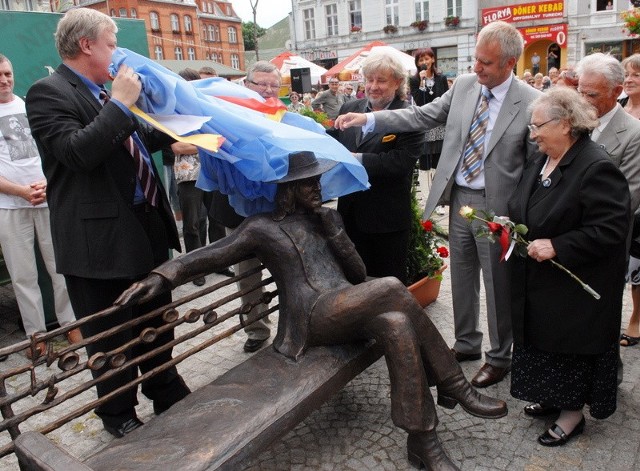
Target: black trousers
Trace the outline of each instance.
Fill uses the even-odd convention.
[[[345,228],[348,235],[355,245],[357,251],[365,263],[367,275],[374,277],[394,276],[406,284],[407,276],[406,262],[408,254],[409,230],[398,231],[385,233],[366,233],[359,229],[357,225],[345,218]]]
[[[143,277],[127,279],[96,279],[65,275],[70,300],[77,319],[81,319],[111,306],[117,297],[135,281]],[[164,409],[183,397],[189,392],[174,366],[142,383],[142,393],[154,402],[154,406]],[[85,339],[136,318],[171,301],[171,292],[163,293],[147,303],[120,310],[109,316],[84,325],[80,328]],[[116,426],[127,420],[136,417],[135,410],[137,403],[137,388],[133,388],[98,406],[95,412],[107,425]],[[122,331],[86,346],[88,357],[100,352],[107,353],[123,345],[140,334],[142,330],[148,327],[160,327],[164,323],[159,317]],[[136,214],[150,236],[150,242],[154,247],[157,265],[168,258],[168,246],[164,232],[164,227],[157,212],[153,210]],[[102,397],[136,378],[138,373],[137,368],[130,368],[96,386],[98,397]],[[154,342],[140,345],[126,352],[127,358],[141,355],[173,340],[175,334],[170,330],[158,336]],[[143,374],[165,363],[173,357],[170,349],[140,364],[139,369]],[[92,372],[94,379],[111,369],[108,363],[103,368]]]

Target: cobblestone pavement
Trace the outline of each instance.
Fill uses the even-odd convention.
[[[549,449],[537,444],[536,438],[552,421],[529,418],[522,413],[523,402],[510,397],[508,379],[482,392],[508,401],[509,415],[497,420],[484,420],[470,416],[459,407],[453,410],[437,407],[440,422],[437,429],[439,436],[451,458],[464,470],[597,470],[618,471],[640,469],[640,346],[621,349],[625,369],[624,380],[618,390],[618,410],[610,418],[600,421],[588,417],[585,433],[564,447]],[[254,471],[271,470],[412,470],[406,456],[406,433],[394,426],[390,419],[389,381],[385,363],[381,360],[373,365],[299,425],[242,469]],[[177,367],[193,390],[248,357],[241,349],[245,338],[243,333],[238,333],[190,358]],[[112,439],[92,412],[48,435],[75,456],[85,458],[96,452]],[[24,337],[17,324],[17,307],[10,287],[0,288],[0,347],[20,340]],[[453,340],[452,305],[449,277],[446,271],[439,299],[425,310],[450,344]],[[153,415],[151,403],[139,393],[138,414],[143,421],[151,420]],[[462,364],[465,373],[470,379],[482,364],[481,360]],[[0,470],[18,470],[15,457],[0,459]],[[16,366],[26,360],[20,355],[12,355],[0,368]],[[630,310],[630,292],[626,290],[623,324],[627,323]],[[193,285],[185,285],[175,294],[182,295],[194,289]],[[277,316],[272,316],[272,327],[277,326]],[[210,275],[207,279],[211,283],[217,275]]]

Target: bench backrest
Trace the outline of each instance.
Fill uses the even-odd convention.
[[[3,459],[14,452],[14,440],[24,431],[35,430],[45,435],[64,426],[74,419],[89,412],[111,396],[97,399],[93,387],[99,382],[129,367],[139,364],[145,357],[126,357],[121,349],[94,354],[91,358],[86,358],[85,345],[142,321],[141,317],[117,328],[83,340],[81,344],[65,345],[55,341],[56,337],[81,325],[116,312],[118,308],[110,308],[86,318],[14,345],[0,349],[0,355],[34,351],[38,342],[48,342],[48,354],[30,361],[25,358],[19,366],[0,373],[0,410],[3,419],[0,423],[0,468],[3,468]],[[164,348],[174,348],[174,358],[165,368],[179,363],[230,336],[244,327],[240,314],[249,312],[254,305],[241,305],[240,298],[245,292],[237,292],[235,281],[246,277],[264,268],[258,268],[178,297],[172,302],[144,316],[163,318],[163,326],[158,329],[146,329],[126,347],[150,341],[162,330],[176,328],[176,339]],[[264,296],[257,302],[269,305],[263,316],[278,311],[277,291],[266,269],[262,282],[247,289],[247,293],[266,286]],[[138,384],[163,370],[156,369],[132,381],[118,391],[135,388]],[[107,373],[93,380],[90,370],[102,367],[107,364]],[[159,353],[159,348],[147,354],[152,356]]]

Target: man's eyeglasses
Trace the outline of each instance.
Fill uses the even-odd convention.
[[[533,124],[526,125],[531,133],[536,132],[536,133],[545,125],[553,121],[557,120],[557,118],[553,118],[539,125]]]
[[[579,88],[577,90],[582,96],[586,98],[595,99],[599,97],[600,95],[600,93],[596,92],[588,92],[584,91]]]
[[[254,85],[263,90],[265,90],[268,88],[274,89],[278,89],[280,88],[280,84],[268,83],[260,83],[250,80],[249,81],[250,83]]]
[[[339,82],[335,81],[337,82],[329,82],[329,85],[339,85]]]

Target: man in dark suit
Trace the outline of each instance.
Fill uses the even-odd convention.
[[[428,218],[438,204],[450,204],[449,234],[454,318],[456,341],[453,347],[458,361],[477,360],[481,358],[483,333],[480,329],[479,312],[480,272],[483,277],[486,296],[490,349],[485,352],[486,361],[471,382],[478,387],[485,387],[502,381],[510,369],[512,339],[510,301],[510,278],[506,264],[500,262],[500,247],[484,238],[475,238],[476,227],[458,214],[460,207],[468,205],[480,210],[494,211],[498,215],[507,215],[507,203],[520,178],[525,161],[534,153],[535,147],[528,139],[529,103],[541,93],[514,77],[513,69],[524,49],[522,35],[509,23],[497,21],[485,26],[479,34],[476,49],[475,75],[463,75],[457,78],[453,87],[439,99],[420,107],[362,115],[348,115],[339,117],[335,127],[361,126],[370,120],[376,131],[385,132],[427,129],[446,123],[446,132],[441,156],[426,204],[424,218]],[[481,141],[476,134],[477,118],[486,115]],[[467,173],[463,168],[466,159],[471,153],[475,158]]]
[[[407,280],[406,264],[411,218],[411,193],[412,175],[423,146],[424,132],[408,132],[389,134],[352,128],[332,133],[363,165],[367,171],[371,187],[368,191],[356,192],[338,199],[338,210],[343,218],[347,233],[364,261],[369,277],[395,276],[403,282]],[[363,63],[362,69],[365,79],[365,98],[350,101],[341,107],[340,114],[405,108],[409,106],[403,98],[406,80],[406,73],[402,64],[390,54],[374,54]]]
[[[122,66],[113,80],[111,98],[103,88],[111,78],[108,69],[116,43],[117,27],[110,17],[94,10],[80,8],[71,10],[59,21],[55,35],[56,45],[63,62],[54,73],[33,85],[27,94],[26,105],[32,132],[43,160],[43,169],[48,181],[48,199],[57,270],[65,276],[73,309],[79,319],[108,307],[131,282],[143,278],[154,268],[168,259],[169,248],[180,250],[177,228],[159,174],[150,157],[149,150],[157,150],[173,141],[166,136],[143,128],[128,109],[137,100],[141,90],[139,78],[128,66]],[[97,406],[96,411],[108,432],[120,438],[141,425],[135,413],[137,390],[132,388]],[[174,366],[141,383],[142,392],[153,401],[154,411],[158,415],[190,392]],[[138,307],[124,309],[81,327],[83,336],[87,338],[137,317],[171,301],[171,294],[163,294]],[[163,321],[157,318],[87,345],[88,355],[115,350],[137,336],[145,327],[159,327]],[[97,384],[98,397],[103,397],[137,377],[137,368],[133,367]],[[139,364],[143,374],[171,360],[171,348]],[[134,347],[136,354],[148,352],[173,340],[173,330],[159,334],[154,342]],[[96,378],[107,371],[108,366],[93,372]]]

